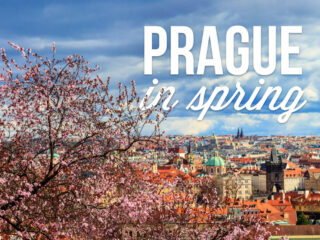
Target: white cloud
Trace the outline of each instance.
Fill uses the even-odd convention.
[[[238,127],[242,127],[248,135],[254,134],[267,135],[275,134],[280,135],[309,135],[312,133],[318,133],[320,126],[320,113],[313,112],[309,113],[294,113],[286,123],[282,124],[277,123],[278,114],[252,114],[240,113],[226,114],[221,112],[221,113],[210,114],[204,120],[200,121],[196,120],[196,117],[170,117],[162,124],[162,128],[165,132],[165,134],[196,135],[206,135],[213,131],[223,134],[235,133]]]
[[[314,59],[319,57],[320,55],[320,48],[316,48],[312,47],[313,48],[308,47],[308,48],[302,50],[300,56],[301,57],[307,59]]]
[[[131,56],[115,56],[111,57],[101,56],[96,56],[90,60],[90,62],[96,64],[100,65],[103,70],[102,75],[101,73],[102,77],[106,77],[110,76],[113,80],[119,81],[123,81],[130,80],[131,77],[136,74],[143,74],[143,58]]]
[[[312,113],[297,113],[292,115],[290,120],[285,124],[283,126],[286,130],[287,131],[294,131],[294,130],[298,131],[301,129],[307,128],[309,132],[305,133],[306,136],[308,134],[316,128],[320,127],[320,123],[319,121],[320,117],[320,113],[316,113],[314,112]]]
[[[165,130],[166,134],[171,134],[192,135],[198,135],[207,131],[211,129],[215,126],[216,122],[215,120],[204,120],[200,121],[190,117],[170,117],[162,124],[161,129]]]
[[[315,102],[319,100],[319,94],[317,88],[315,88],[313,84],[309,84],[304,90],[304,96],[306,99],[306,100],[310,101]]]
[[[228,115],[220,116],[220,119],[219,119],[222,125],[222,128],[226,130],[234,130],[238,128],[240,126],[238,125],[245,126],[250,126],[250,127],[259,125],[262,121],[256,116],[258,115],[249,114],[251,115],[247,114],[238,113],[236,114],[232,114]]]

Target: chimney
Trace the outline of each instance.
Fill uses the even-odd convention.
[[[282,198],[283,204],[285,201],[285,193],[286,192],[282,191]]]

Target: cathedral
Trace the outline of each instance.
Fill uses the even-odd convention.
[[[244,137],[244,133],[242,128],[240,128],[242,129],[238,128],[237,134],[235,138],[238,139],[242,139]]]
[[[224,159],[219,156],[218,151],[214,151],[214,155],[207,161],[204,164],[204,171],[207,175],[216,176],[222,175],[226,173],[226,165]]]

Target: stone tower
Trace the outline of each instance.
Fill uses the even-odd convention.
[[[189,164],[193,164],[194,162],[194,153],[192,151],[191,143],[189,140],[188,151],[188,152],[185,157]]]
[[[284,164],[283,164],[281,156],[278,155],[276,148],[273,148],[271,152],[270,160],[266,161],[266,189],[268,194],[272,194],[275,190],[278,192],[284,189]]]
[[[216,136],[213,132],[210,142],[210,143],[212,146],[212,148],[217,149],[219,149],[218,141]]]

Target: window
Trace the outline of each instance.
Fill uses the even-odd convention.
[[[212,167],[211,170],[211,174],[215,173],[214,172]]]

